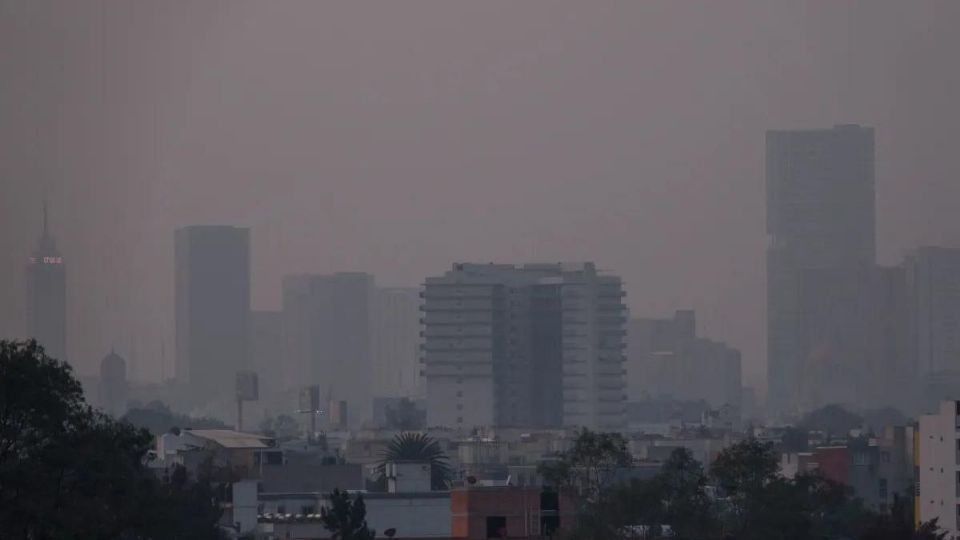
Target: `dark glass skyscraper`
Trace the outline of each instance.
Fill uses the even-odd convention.
[[[189,384],[191,398],[197,401],[209,401],[231,397],[237,370],[248,369],[248,331],[250,304],[249,229],[229,226],[190,226],[175,231],[175,296],[177,379],[182,384]]]
[[[26,327],[28,336],[37,340],[45,349],[48,355],[60,360],[66,360],[66,271],[63,257],[57,250],[55,240],[49,231],[46,206],[44,206],[42,232],[36,249],[30,258],[26,270],[27,299],[26,306]]]
[[[874,133],[872,128],[853,125],[844,125],[826,129],[767,132],[766,140],[767,231],[769,238],[767,253],[767,293],[768,401],[772,413],[779,415],[793,413],[804,407],[804,394],[830,399],[819,385],[822,373],[839,387],[849,382],[834,370],[851,368],[853,343],[864,329],[856,320],[866,302],[862,288],[874,271],[875,257]]]

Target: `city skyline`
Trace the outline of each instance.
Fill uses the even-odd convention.
[[[696,309],[702,332],[742,350],[745,380],[761,387],[765,378],[763,271],[763,131],[857,123],[876,128],[878,260],[890,265],[919,245],[960,246],[960,231],[950,203],[960,196],[957,165],[948,152],[958,120],[951,104],[960,82],[943,69],[956,38],[945,26],[958,7],[933,1],[915,6],[820,6],[807,12],[788,6],[674,6],[658,11],[642,6],[590,10],[570,5],[552,12],[517,6],[506,20],[495,7],[473,7],[469,17],[451,10],[408,7],[393,25],[365,24],[355,39],[326,24],[368,21],[374,13],[362,7],[307,8],[306,13],[239,3],[227,11],[210,6],[92,10],[32,3],[2,8],[19,16],[20,26],[1,21],[3,50],[30,50],[32,54],[3,61],[17,73],[0,96],[9,123],[0,129],[5,168],[3,206],[0,332],[23,335],[23,268],[35,238],[36,207],[46,195],[62,252],[70,262],[67,341],[76,368],[90,374],[113,343],[129,358],[135,343],[138,376],[158,380],[160,344],[173,351],[172,229],[196,223],[225,223],[251,227],[253,309],[278,310],[282,275],[299,272],[368,271],[384,284],[408,286],[457,260],[599,260],[624,277],[633,314],[655,316],[680,308]],[[350,65],[338,61],[340,47],[311,47],[318,34],[356,50]],[[380,54],[396,62],[412,54],[412,68],[385,79]],[[712,25],[690,43],[666,28],[692,28],[708,18]],[[228,85],[253,105],[249,110],[218,98]],[[291,67],[290,60],[339,74],[332,78]],[[62,34],[50,32],[61,16],[73,21]],[[221,56],[216,77],[200,68]],[[935,85],[903,85],[904,80],[934,80]],[[601,65],[576,59],[608,57]],[[254,82],[247,69],[265,70]],[[251,35],[249,21],[263,25]],[[443,38],[444,49],[428,47]]]

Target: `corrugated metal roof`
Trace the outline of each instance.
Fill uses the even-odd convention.
[[[232,430],[218,429],[196,429],[187,431],[197,437],[209,440],[225,448],[270,448],[270,438],[254,434],[244,433]]]

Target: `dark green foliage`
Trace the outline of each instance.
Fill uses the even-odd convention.
[[[948,535],[940,529],[936,519],[921,524],[918,528],[914,529],[914,519],[912,507],[908,500],[897,496],[889,514],[873,516],[858,540],[943,540]]]
[[[188,538],[203,539],[220,537],[216,524],[220,511],[214,500],[204,495],[195,497],[196,484],[164,485],[142,464],[153,439],[149,433],[122,422],[117,422],[85,405],[79,384],[66,364],[47,357],[35,342],[0,342],[0,538],[124,538],[133,539]]]
[[[858,500],[852,498],[848,488],[816,476],[801,476],[791,480],[780,477],[777,455],[772,446],[749,438],[724,450],[717,458],[711,468],[711,476],[721,491],[723,504],[719,516],[723,530],[739,539],[791,539],[852,537],[867,513]]]
[[[629,466],[632,462],[624,437],[618,433],[598,433],[583,429],[578,435],[572,448],[560,456],[558,460],[545,462],[538,467],[538,471],[547,483],[569,493],[577,493],[585,500],[595,502],[599,499],[601,491],[611,484],[619,470]]]
[[[452,478],[452,472],[449,466],[447,457],[437,442],[425,434],[417,433],[400,433],[394,437],[382,455],[382,459],[376,469],[379,482],[385,483],[385,466],[387,462],[408,461],[429,462],[431,466],[431,489],[438,490],[448,489]]]
[[[722,451],[707,474],[686,449],[676,449],[653,479],[602,485],[593,499],[582,500],[578,520],[569,532],[571,539],[597,540],[637,538],[641,533],[652,539],[667,537],[677,540],[854,540],[943,540],[936,523],[924,523],[917,532],[913,530],[909,504],[900,501],[889,515],[879,515],[867,510],[848,488],[817,476],[801,476],[789,480],[779,475],[777,455],[771,446],[751,439],[736,444]],[[574,468],[571,464],[579,453],[596,454],[598,434],[586,433],[580,453],[572,451],[554,467],[568,473]]]
[[[365,504],[362,495],[357,495],[354,499],[345,491],[334,489],[330,496],[329,505],[321,508],[321,518],[324,528],[328,530],[334,540],[373,540],[375,536],[375,531],[368,528],[365,518],[366,514]]]
[[[801,419],[798,427],[807,430],[816,430],[825,432],[829,435],[840,436],[844,436],[848,434],[850,430],[858,428],[863,425],[863,418],[851,412],[839,405],[828,405],[808,413]]]
[[[167,405],[160,401],[153,401],[145,406],[132,408],[124,415],[123,419],[136,427],[145,429],[154,435],[159,435],[170,431],[175,428],[184,429],[224,429],[229,427],[219,420],[214,418],[195,418],[171,411]]]
[[[873,433],[881,433],[884,428],[888,426],[899,426],[908,425],[911,421],[898,409],[891,407],[884,407],[876,409],[870,409],[862,411],[863,422]]]
[[[679,448],[673,451],[653,483],[658,493],[659,517],[651,523],[672,525],[676,539],[700,538],[709,532],[715,525],[715,509],[713,503],[706,493],[707,479],[701,464],[695,460],[688,449]]]

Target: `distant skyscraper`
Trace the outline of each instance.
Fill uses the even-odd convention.
[[[695,312],[688,310],[680,310],[670,319],[634,319],[629,322],[627,337],[627,366],[629,397],[631,401],[668,398],[680,401],[706,401],[713,409],[728,405],[739,411],[741,398],[741,353],[723,343],[696,336]]]
[[[259,375],[260,395],[270,395],[281,389],[282,371],[281,353],[282,349],[282,315],[280,311],[252,311],[250,317],[250,366]]]
[[[518,267],[511,265],[457,264],[443,276],[427,278],[424,285],[423,324],[424,329],[423,360],[426,381],[428,425],[469,429],[475,426],[581,426],[597,429],[623,428],[625,417],[623,358],[625,313],[622,284],[619,277],[599,274],[592,263],[580,264],[530,264]]]
[[[37,340],[45,349],[48,355],[59,360],[67,360],[66,353],[66,270],[63,258],[57,250],[55,240],[49,231],[46,205],[44,205],[42,232],[36,249],[30,258],[26,270],[27,299],[26,306],[26,321],[27,335]]]
[[[120,417],[126,412],[128,387],[127,386],[127,372],[126,361],[112,350],[109,354],[103,358],[100,365],[99,400],[101,408],[106,412],[116,417]]]
[[[373,366],[374,392],[377,397],[412,397],[421,395],[419,352],[420,336],[419,310],[420,300],[419,288],[404,288],[398,287],[378,288],[374,291],[373,324],[374,337],[373,348]]]
[[[372,346],[373,338],[371,309],[374,293],[374,276],[365,273],[345,272],[328,275],[293,275],[284,278],[282,323],[285,382],[291,386],[319,385],[325,402],[327,396],[336,401],[347,401],[350,423],[356,427],[372,416],[372,391],[374,375],[372,371]]]
[[[903,264],[907,283],[910,329],[908,346],[918,377],[924,384],[925,405],[934,405],[937,400],[955,397],[960,389],[960,299],[960,248],[922,247],[908,255]]]
[[[848,351],[846,346],[837,349],[825,348],[814,342],[816,338],[828,335],[849,342],[843,335],[852,323],[847,316],[858,311],[854,304],[864,304],[863,295],[854,290],[872,271],[875,260],[874,139],[872,128],[844,124],[830,129],[767,132],[766,143],[767,231],[770,238],[767,253],[768,400],[772,412],[779,415],[793,413],[803,406],[800,393],[809,372],[824,362],[825,350]],[[821,320],[816,328],[805,332],[803,323],[816,320],[810,306],[838,310],[833,316],[836,325],[828,329]],[[851,360],[835,354],[836,361],[847,362]],[[850,334],[849,340],[863,336]]]
[[[191,397],[197,400],[214,400],[232,396],[236,372],[248,368],[248,338],[250,306],[250,258],[248,229],[228,226],[189,226],[175,232],[175,291],[177,378],[181,383],[189,383]]]

